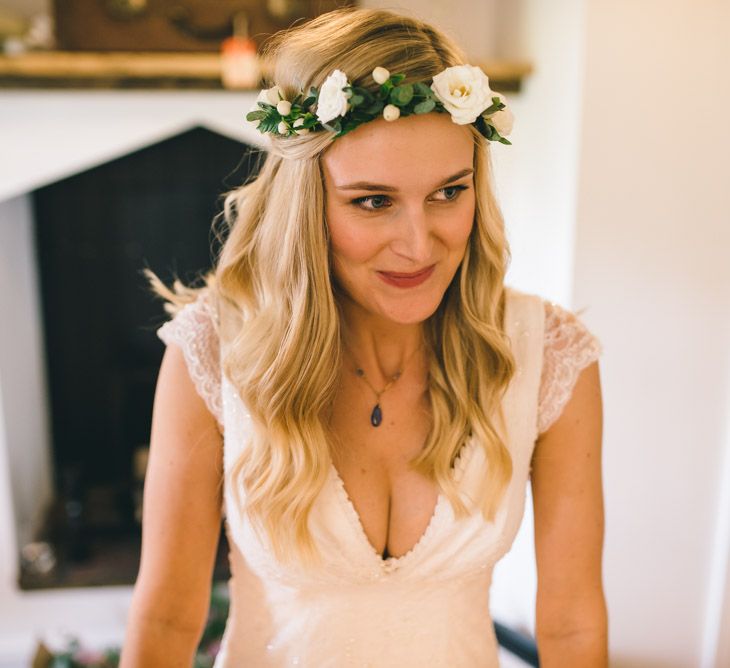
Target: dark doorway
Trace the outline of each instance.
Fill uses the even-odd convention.
[[[167,318],[160,301],[153,297],[140,270],[148,266],[169,285],[175,275],[190,285],[213,264],[220,245],[210,227],[222,208],[222,194],[244,182],[258,170],[260,152],[256,149],[198,126],[174,137],[35,191],[33,198],[51,418],[56,497],[41,539],[51,541],[58,563],[52,575],[20,577],[25,588],[134,583],[138,568],[140,532],[133,469],[134,453],[148,445],[155,384],[164,347],[154,331]],[[227,578],[227,550],[221,549],[219,577]]]

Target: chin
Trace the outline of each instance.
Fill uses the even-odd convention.
[[[401,306],[397,305],[380,309],[382,316],[389,320],[396,323],[405,325],[422,323],[432,316],[437,310],[443,296],[437,298],[420,300],[416,298],[410,303]]]

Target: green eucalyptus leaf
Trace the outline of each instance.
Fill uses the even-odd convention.
[[[393,84],[397,86],[406,76],[406,74],[404,73],[398,73],[396,74],[391,74],[390,79],[393,83]]]
[[[377,100],[371,106],[361,108],[362,112],[367,114],[371,116],[375,116],[380,114],[384,108],[385,104],[383,100]]]
[[[436,107],[435,103],[433,99],[427,99],[415,105],[413,111],[417,114],[422,114],[430,112]]]
[[[248,121],[261,120],[267,117],[268,113],[262,110],[256,110],[247,113],[246,118]]]
[[[359,105],[363,103],[364,99],[365,98],[361,95],[354,94],[350,99],[350,104],[354,107]]]
[[[427,85],[421,82],[417,82],[413,84],[415,94],[424,97],[428,98],[433,97],[434,93],[432,89]]]
[[[371,104],[376,99],[374,95],[368,90],[363,88],[361,88],[356,92],[364,98],[366,104]]]
[[[413,97],[413,87],[410,83],[405,85],[397,86],[390,93],[389,98],[392,103],[400,107],[407,105]]]

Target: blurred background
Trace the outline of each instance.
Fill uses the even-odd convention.
[[[138,565],[141,505],[153,393],[163,347],[154,332],[167,316],[146,291],[140,269],[148,266],[169,282],[175,276],[190,281],[210,265],[217,245],[209,228],[220,207],[219,196],[252,173],[260,137],[243,122],[268,67],[257,55],[268,34],[345,3],[302,0],[0,0],[0,667],[49,664],[49,653],[75,635],[89,651],[120,644]],[[605,541],[604,562],[612,667],[723,668],[730,665],[730,129],[730,3],[726,0],[447,0],[384,2],[368,0],[349,4],[396,9],[429,20],[454,36],[489,76],[493,88],[506,94],[516,117],[511,146],[495,145],[491,154],[513,256],[507,283],[573,308],[603,344]],[[491,597],[493,617],[527,638],[534,632],[535,572],[529,487],[525,519],[513,549],[496,568]],[[227,575],[227,547],[222,536],[215,579],[224,586]],[[211,609],[211,639],[225,612],[223,601]],[[504,665],[522,665],[505,655]]]

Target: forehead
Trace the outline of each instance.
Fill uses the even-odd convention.
[[[356,181],[368,181],[406,188],[410,185],[438,182],[462,169],[472,167],[474,146],[472,135],[468,126],[453,123],[450,114],[432,112],[426,114],[403,117],[391,122],[380,119],[364,123],[346,135],[335,140],[322,155],[321,161],[327,187],[334,187]]]

